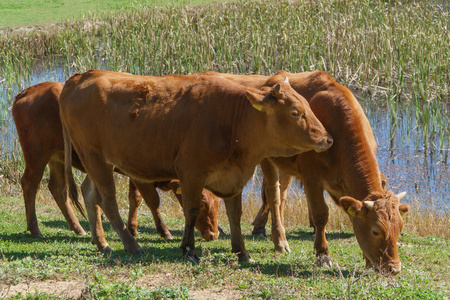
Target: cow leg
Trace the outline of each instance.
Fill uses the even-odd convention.
[[[80,224],[79,221],[75,215],[69,200],[66,196],[65,191],[64,164],[56,160],[51,159],[49,163],[50,177],[48,185],[49,189],[66,220],[69,225],[70,229],[78,235],[86,235],[86,233]]]
[[[115,194],[115,184],[113,174],[113,167],[106,164],[101,158],[91,152],[89,155],[85,155],[84,158],[83,163],[89,176],[93,182],[101,197],[101,207],[121,240],[125,250],[133,254],[141,253],[142,249],[131,234],[127,229],[119,213],[118,206]],[[97,215],[96,218],[100,218]]]
[[[142,202],[142,195],[137,189],[134,183],[129,178],[129,192],[128,196],[129,202],[129,210],[127,226],[128,229],[133,236],[139,236],[137,218],[138,209]]]
[[[261,162],[261,168],[265,177],[267,185],[266,184],[265,194],[269,205],[272,218],[272,240],[274,244],[276,251],[285,252],[291,252],[286,238],[285,231],[284,227],[282,223],[281,200],[279,178],[279,172],[277,167],[273,163],[266,159]]]
[[[50,151],[49,150],[39,145],[35,147],[21,147],[25,150],[23,152],[25,163],[25,168],[24,173],[21,179],[21,184],[23,193],[27,223],[27,230],[30,231],[32,237],[43,237],[39,229],[36,213],[36,195],[39,188],[39,185],[42,179],[45,168],[51,157]],[[30,144],[34,146],[31,142]]]
[[[312,228],[313,228],[313,234],[315,234],[315,226],[313,220],[312,213],[311,215],[311,211],[312,210],[308,209],[308,213],[309,227]]]
[[[254,227],[252,233],[253,236],[256,236],[262,238],[266,238],[266,232],[265,227],[268,221],[269,212],[269,208],[265,192],[266,186],[267,185],[265,180],[263,177],[263,181],[261,189],[261,194],[262,204],[260,209],[252,224]]]
[[[326,233],[325,228],[328,221],[329,214],[329,210],[324,198],[323,193],[323,188],[319,185],[315,184],[311,179],[311,181],[303,180],[304,188],[307,198],[309,210],[311,214],[315,227],[315,233],[314,250],[316,257],[316,264],[320,266],[324,266],[331,267],[331,260],[329,254],[328,244],[325,233]]]
[[[191,260],[195,263],[199,262],[199,258],[196,253],[195,248],[194,229],[201,210],[202,191],[204,184],[204,180],[190,180],[188,183],[188,180],[181,180],[180,179],[181,183],[183,210],[185,218],[185,228],[181,245],[181,248],[183,252],[183,256],[187,259]],[[194,179],[197,177],[192,175],[186,177]]]
[[[161,237],[168,239],[174,239],[167,227],[162,217],[160,209],[160,198],[158,193],[153,183],[146,183],[135,181],[133,181],[134,183],[141,193],[146,203],[150,209],[152,213],[156,228],[157,232],[159,233]],[[131,204],[130,206],[130,212],[131,210]],[[131,187],[131,180],[130,185]],[[137,221],[136,226],[137,228]]]
[[[228,218],[230,226],[231,236],[232,252],[237,254],[240,261],[245,261],[254,262],[245,248],[245,244],[242,237],[241,228],[242,204],[242,193],[232,198],[223,199],[226,207],[226,211]]]
[[[293,176],[280,172],[280,215],[282,224],[286,223],[284,219],[285,215],[285,207],[287,196],[287,194],[288,188],[292,180]]]
[[[101,211],[100,205],[101,201],[101,197],[98,191],[89,176],[86,177],[81,186],[81,189],[87,211],[89,223],[91,231],[92,239],[92,244],[96,245],[99,250],[105,252],[112,251],[107,242],[106,241],[102,224]]]

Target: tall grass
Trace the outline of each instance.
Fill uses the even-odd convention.
[[[339,82],[356,90],[375,108],[386,107],[391,113],[391,141],[396,132],[398,118],[408,118],[411,130],[421,131],[419,144],[432,151],[442,151],[448,156],[450,125],[449,119],[450,53],[449,12],[447,8],[429,2],[368,0],[323,1],[307,0],[295,1],[289,0],[273,1],[242,1],[193,7],[185,6],[143,8],[92,15],[83,21],[69,21],[37,29],[4,28],[0,30],[0,90],[4,91],[0,99],[1,129],[13,128],[9,108],[15,94],[32,83],[33,77],[43,69],[59,69],[65,78],[74,72],[95,68],[149,75],[160,75],[173,73],[184,74],[213,69],[221,72],[271,74],[281,69],[297,72],[320,69],[330,72]],[[15,144],[11,153],[4,154],[4,148],[0,149],[2,165],[12,169],[22,164],[19,147]],[[17,183],[20,172],[8,172],[11,181]],[[1,147],[14,141],[2,140]],[[403,113],[406,106],[412,114]]]
[[[47,66],[64,66],[67,77],[71,72],[97,68],[144,74],[159,75],[172,73],[185,74],[209,69],[224,72],[270,74],[282,69],[298,72],[316,69],[328,70],[341,84],[361,88],[369,100],[390,109],[395,120],[398,116],[399,105],[406,105],[413,108],[417,122],[423,132],[424,144],[439,150],[448,149],[449,121],[449,84],[450,54],[449,11],[438,5],[403,1],[359,0],[335,1],[286,1],[242,1],[235,3],[206,5],[196,7],[180,6],[157,8],[146,8],[93,15],[88,20],[58,24],[48,29],[26,31],[6,29],[0,37],[0,52],[1,80],[7,82],[26,82],[27,74],[33,73],[33,68],[42,58]]]

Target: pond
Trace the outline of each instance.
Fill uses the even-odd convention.
[[[445,211],[449,211],[450,199],[448,195],[450,189],[450,170],[448,166],[448,149],[439,149],[439,146],[427,147],[423,146],[423,137],[420,128],[416,123],[412,113],[406,108],[400,109],[401,113],[394,120],[389,112],[370,105],[363,100],[359,99],[370,121],[378,146],[377,156],[380,169],[388,179],[388,187],[396,193],[407,191],[406,203],[418,199],[425,205],[432,203]],[[15,95],[19,93],[23,88],[45,81],[57,81],[64,82],[69,72],[60,68],[49,70],[41,70],[24,79],[20,83],[8,86],[4,81],[0,83],[0,138],[1,142],[0,155],[10,159],[17,159],[21,154],[14,124],[12,120],[10,108]],[[259,191],[259,180],[255,177],[248,185],[247,191]],[[294,185],[293,189],[299,189],[298,185]]]

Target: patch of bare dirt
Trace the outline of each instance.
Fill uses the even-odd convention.
[[[80,280],[65,281],[51,280],[45,281],[34,281],[24,282],[14,285],[9,285],[4,283],[0,283],[0,298],[3,299],[15,296],[18,292],[23,295],[30,294],[34,294],[38,292],[55,295],[66,298],[82,299],[83,291],[86,288],[87,282]],[[241,293],[237,290],[225,287],[214,287],[200,290],[196,289],[190,289],[190,297],[199,300],[218,300],[241,299],[242,297]],[[134,283],[135,285],[146,289],[153,290],[162,285],[167,286],[172,280],[174,285],[178,284],[170,274],[153,274],[144,276]]]
[[[16,285],[7,285],[0,282],[0,298],[6,298],[11,297],[19,293],[23,295],[30,294],[34,294],[37,292],[52,294],[62,297],[67,298],[79,298],[85,286],[85,283],[81,281],[63,281],[50,280],[46,281],[33,281],[20,283]]]

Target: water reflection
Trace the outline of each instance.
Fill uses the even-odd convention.
[[[405,108],[394,120],[387,111],[374,108],[362,103],[371,124],[378,146],[377,155],[380,169],[389,180],[388,185],[390,189],[396,193],[407,190],[408,195],[406,201],[416,198],[423,199],[425,203],[439,203],[446,206],[447,211],[450,204],[450,198],[447,194],[450,190],[450,171],[448,165],[447,153],[439,150],[441,147],[437,141],[438,146],[431,148],[424,147],[421,143],[423,139],[420,129],[416,124],[414,113]],[[64,82],[70,71],[59,68],[54,68],[37,72],[17,84],[7,85],[4,81],[0,83],[0,137],[1,143],[0,154],[2,158],[13,159],[19,152],[19,146],[10,108],[16,94],[26,87],[45,81],[55,81]],[[256,175],[245,191],[260,192],[260,180]],[[294,185],[294,190],[300,188]]]

